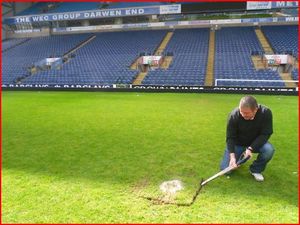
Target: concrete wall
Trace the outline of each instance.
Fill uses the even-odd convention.
[[[16,2],[15,5],[15,9],[16,13],[18,13],[28,8],[32,5],[32,3],[22,2]],[[13,11],[11,7],[9,7],[2,5],[2,14],[3,16],[2,20],[7,17],[15,16],[13,14]],[[5,27],[2,27],[2,40],[9,38],[8,32],[6,31]],[[11,1],[10,3],[12,3]]]
[[[16,13],[18,13],[30,7],[31,5],[32,7],[32,3],[20,2],[16,2]]]
[[[3,21],[3,18],[8,17],[11,15],[12,15],[11,8],[7,7],[2,5],[2,15],[4,15],[2,19]],[[6,31],[4,27],[2,25],[2,32],[1,30],[2,34],[2,40],[5,40],[6,38]]]
[[[22,2],[17,2],[15,3],[16,9],[16,13],[18,13],[28,8],[32,5],[32,3]],[[7,12],[10,11],[10,8],[7,7],[2,5],[2,15]],[[5,17],[9,17],[14,16],[13,13],[13,11],[12,11],[9,13],[5,14],[4,18]]]

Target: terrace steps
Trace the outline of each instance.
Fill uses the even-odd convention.
[[[173,32],[168,32],[162,41],[159,46],[156,50],[154,54],[155,55],[161,55],[169,42],[171,39],[173,35]]]
[[[284,80],[293,81],[292,77],[290,73],[279,73],[282,80]],[[294,88],[297,87],[296,83],[292,82],[285,82],[285,86],[290,88]]]
[[[163,39],[160,44],[156,49],[154,55],[161,55],[165,49],[167,45],[171,39],[173,35],[173,32],[168,32]],[[136,78],[133,82],[132,84],[136,85],[140,85],[146,76],[147,76],[148,72],[147,71],[145,72],[139,72],[139,73]],[[138,58],[131,64],[130,68],[133,69],[137,69],[137,63],[139,58]],[[165,68],[168,68],[172,60],[172,58],[167,58],[166,60]]]
[[[146,77],[147,73],[148,72],[140,72],[137,77],[133,82],[133,85],[141,85],[142,82],[145,77]]]
[[[274,54],[273,50],[267,39],[261,30],[262,29],[255,29],[255,32],[258,39],[261,44],[261,45],[263,49],[266,54]]]
[[[173,59],[173,57],[171,56],[165,56],[163,60],[163,62],[160,68],[164,69],[168,69]]]
[[[274,52],[270,44],[265,36],[261,30],[262,29],[255,29],[255,34],[256,32],[257,37],[260,42],[263,49],[266,54],[274,54]],[[280,76],[282,80],[291,81],[293,81],[292,77],[290,73],[279,73]],[[285,86],[288,87],[296,87],[296,84],[292,82],[285,82]]]
[[[73,53],[84,46],[90,42],[97,37],[95,36],[97,35],[94,35],[90,37],[84,41],[80,43],[75,47],[70,50],[71,51],[66,52],[63,56],[65,57]]]
[[[205,86],[213,86],[214,82],[214,67],[215,49],[215,31],[211,30],[210,32],[209,45],[208,58],[206,71]]]
[[[263,61],[261,56],[255,55],[254,54],[251,58],[254,66],[256,70],[265,69],[266,69],[266,62]]]

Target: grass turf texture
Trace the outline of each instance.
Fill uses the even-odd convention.
[[[217,172],[224,148],[226,120],[228,114],[238,103],[242,95],[146,93],[91,93],[69,92],[2,92],[3,143],[2,156],[2,223],[9,223],[298,223],[298,193],[297,96],[256,96],[259,102],[270,107],[273,111],[274,133],[270,141],[276,147],[276,152],[265,173],[265,182],[261,183],[255,181],[248,172],[249,161],[228,179],[224,176],[211,182],[203,188],[195,204],[190,207],[180,207],[169,205],[154,205],[138,196],[143,195],[155,197],[160,195],[158,185],[167,180],[181,179],[186,188],[177,195],[177,202],[189,202],[193,195],[201,178],[207,178]]]

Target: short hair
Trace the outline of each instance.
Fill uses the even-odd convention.
[[[256,99],[252,96],[247,96],[243,97],[240,101],[239,107],[242,108],[251,108],[249,109],[254,110],[258,108],[258,104]]]

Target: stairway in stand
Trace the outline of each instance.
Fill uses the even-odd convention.
[[[133,85],[140,85],[145,77],[146,77],[147,73],[148,72],[140,72],[136,78],[133,82]]]
[[[260,41],[262,47],[266,55],[267,54],[274,54],[274,52],[272,48],[267,39],[261,30],[261,29],[257,28],[259,29],[255,29],[255,32],[259,41]],[[287,81],[293,81],[292,77],[290,73],[279,73],[280,76],[282,80]],[[296,87],[296,83],[290,82],[285,82],[285,86],[288,87]],[[255,59],[252,57],[253,63]],[[259,67],[258,69],[260,69]]]
[[[173,35],[173,32],[168,32],[158,47],[157,47],[155,52],[154,55],[161,55],[165,49],[167,45],[171,39]],[[135,80],[134,80],[132,84],[134,85],[138,85],[142,84],[142,82],[147,75],[148,72],[140,72],[137,76]],[[163,64],[165,68],[168,68],[169,64],[171,63],[172,57],[169,56]],[[137,63],[138,59],[137,59],[131,64],[130,68],[133,69],[137,69]]]
[[[266,55],[267,54],[274,54],[273,50],[271,46],[265,36],[261,30],[262,29],[255,29],[255,32],[258,39],[261,44],[262,47]]]
[[[173,35],[173,32],[168,32],[157,49],[156,50],[154,54],[155,55],[161,55],[161,52],[162,54],[164,50],[171,39]]]
[[[97,37],[95,36],[97,35],[92,35],[92,36],[88,38],[82,42],[78,44],[78,45],[67,52],[66,53],[65,52],[63,56],[65,57],[73,53],[84,46],[90,42]]]
[[[205,84],[203,85],[208,86],[213,86],[214,84],[214,66],[215,48],[215,31],[211,30],[210,33],[209,46],[208,57],[206,73]]]
[[[291,74],[292,73],[279,73],[282,79],[282,80],[287,81],[293,81]],[[296,83],[294,82],[285,82],[285,86],[290,88],[294,88],[297,87]]]

